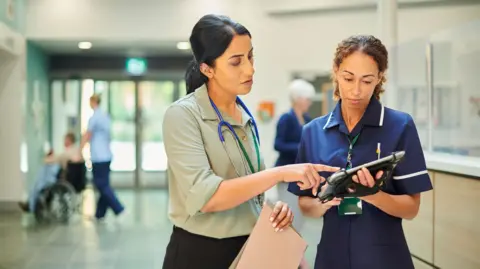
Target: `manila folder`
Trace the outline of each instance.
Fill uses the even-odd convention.
[[[246,243],[230,268],[241,269],[260,269],[269,268],[280,269],[297,269],[302,259],[307,246],[306,242],[291,226],[286,228],[281,232],[276,232],[269,219],[273,209],[267,202],[263,207],[262,211],[256,224]]]

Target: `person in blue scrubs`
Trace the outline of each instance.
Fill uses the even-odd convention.
[[[117,216],[124,211],[124,207],[119,201],[110,185],[110,165],[112,158],[112,153],[110,148],[111,132],[111,123],[109,115],[99,108],[100,98],[98,95],[93,95],[90,99],[90,105],[94,112],[88,123],[88,128],[82,140],[82,149],[89,140],[90,142],[91,161],[92,163],[93,181],[100,194],[95,215],[95,218],[99,220],[104,218],[108,208],[111,208]]]
[[[381,41],[374,37],[361,35],[347,38],[340,43],[336,51],[333,65],[334,95],[338,102],[332,112],[309,123],[304,128],[297,158],[297,162],[325,163],[333,166],[349,168],[384,157],[396,151],[405,151],[405,158],[392,172],[393,177],[386,181],[381,190],[375,194],[359,198],[335,199],[323,205],[308,191],[301,191],[293,184],[289,184],[289,191],[299,196],[299,205],[305,215],[319,218],[323,216],[323,228],[320,242],[317,248],[315,268],[356,269],[414,269],[413,264],[402,226],[402,219],[412,219],[418,214],[420,202],[421,193],[433,189],[427,170],[421,145],[414,121],[410,115],[383,106],[379,101],[388,64],[388,53]],[[374,178],[380,178],[382,171],[373,176],[366,170],[362,170],[354,177],[355,181],[366,186],[373,186]]]

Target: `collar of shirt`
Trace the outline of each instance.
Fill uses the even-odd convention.
[[[194,94],[201,112],[202,118],[204,120],[218,120],[216,113],[210,102],[206,85],[205,84],[196,90]],[[251,117],[246,113],[246,111],[238,105],[242,113],[242,124],[240,124],[227,114],[220,111],[221,114],[225,121],[229,123],[233,126],[241,126],[245,127],[251,121]]]
[[[358,134],[364,126],[380,127],[383,126],[384,114],[384,107],[376,98],[372,97],[368,105],[366,110],[359,123],[354,128],[351,133],[349,133],[341,113],[341,100],[337,103],[334,109],[330,114],[324,127],[324,129],[334,128],[332,127],[339,126],[340,131],[346,134],[349,134],[354,136]]]

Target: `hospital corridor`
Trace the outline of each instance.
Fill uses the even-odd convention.
[[[0,0],[0,269],[414,269],[480,269],[480,0],[238,0]]]

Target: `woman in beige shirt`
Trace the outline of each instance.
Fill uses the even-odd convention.
[[[168,163],[169,196],[170,202],[169,216],[174,225],[173,232],[167,248],[163,269],[187,269],[194,268],[223,269],[228,268],[241,249],[253,228],[263,204],[264,192],[280,182],[297,182],[302,189],[312,188],[315,193],[323,179],[317,172],[322,171],[336,171],[335,168],[317,164],[298,164],[266,169],[259,151],[260,140],[254,119],[245,106],[237,96],[248,94],[252,88],[254,70],[251,36],[245,27],[224,16],[205,15],[194,27],[190,39],[194,57],[186,73],[187,95],[170,106],[166,112],[163,124],[163,134]],[[293,216],[289,208],[285,203],[277,202],[271,219],[273,228],[280,232],[292,222]]]

